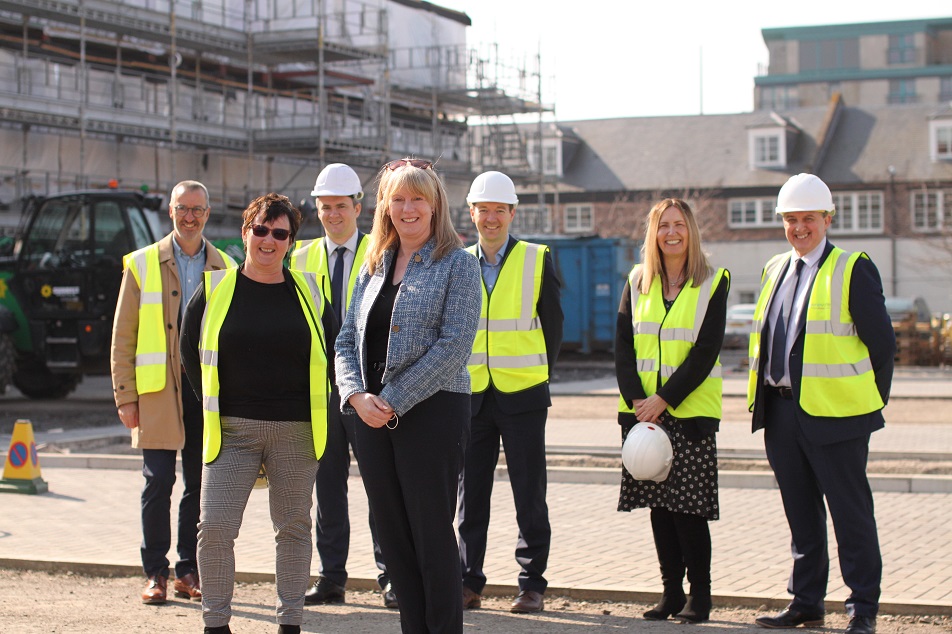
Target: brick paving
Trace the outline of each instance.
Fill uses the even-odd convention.
[[[0,563],[35,561],[104,565],[130,571],[139,566],[139,533],[138,512],[141,475],[133,470],[50,468],[42,470],[51,492],[38,496],[4,494],[0,530]],[[617,486],[552,482],[548,496],[553,532],[549,571],[550,592],[593,598],[648,598],[659,590],[658,571],[647,512],[616,513]],[[876,493],[875,498],[885,568],[882,603],[900,612],[952,613],[952,494]],[[711,524],[713,544],[713,591],[721,600],[755,605],[784,603],[790,564],[789,535],[777,491],[729,488],[721,490],[721,520]],[[514,594],[518,567],[513,558],[517,531],[508,481],[498,480],[493,498],[486,568],[489,594]],[[255,575],[273,574],[274,540],[267,505],[267,491],[253,491],[236,549],[238,571]],[[351,478],[352,541],[350,560],[351,586],[371,588],[375,577],[368,529],[361,519],[366,517],[366,501],[359,478]],[[829,609],[836,611],[847,594],[839,574],[831,528],[831,567]]]

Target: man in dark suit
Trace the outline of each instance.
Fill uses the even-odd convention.
[[[767,456],[778,482],[791,533],[794,564],[788,587],[794,600],[776,616],[759,616],[757,626],[772,628],[823,625],[829,565],[824,497],[830,510],[837,540],[842,578],[851,591],[845,607],[850,617],[847,634],[874,634],[882,570],[872,496],[866,475],[869,435],[884,426],[882,410],[889,396],[896,347],[894,332],[885,308],[880,273],[864,253],[849,253],[833,246],[825,237],[835,211],[829,188],[813,174],[798,174],[787,181],[778,195],[777,213],[782,215],[786,236],[793,250],[770,259],[764,270],[751,339],[751,369],[747,400],[753,415],[753,431],[763,428]]]
[[[359,176],[350,166],[333,162],[319,173],[312,194],[316,199],[318,216],[324,229],[325,237],[313,240],[298,241],[291,255],[290,268],[318,274],[323,281],[324,291],[341,325],[347,313],[355,282],[364,259],[369,242],[357,226],[363,194]],[[350,528],[348,505],[348,486],[351,447],[356,457],[358,450],[355,443],[355,420],[353,415],[340,413],[338,389],[333,385],[328,408],[327,444],[316,479],[316,546],[320,559],[320,574],[305,596],[305,605],[345,603],[345,587],[348,576],[346,565],[349,552]],[[383,593],[384,606],[393,609],[399,607],[381,553],[376,534],[376,526],[371,512],[369,520],[376,564],[379,570],[378,583]]]
[[[522,569],[518,581],[520,591],[510,609],[515,613],[541,612],[547,583],[544,577],[549,552],[551,535],[546,500],[545,423],[551,402],[548,384],[562,341],[563,315],[560,302],[560,283],[547,247],[513,239],[508,232],[518,201],[512,181],[501,172],[487,172],[474,179],[467,201],[480,239],[470,250],[480,261],[483,283],[481,319],[469,365],[473,391],[472,400],[471,438],[467,445],[459,486],[458,523],[463,580],[463,603],[465,609],[479,608],[486,577],[482,569],[486,550],[493,478],[502,438],[520,533],[515,555]]]

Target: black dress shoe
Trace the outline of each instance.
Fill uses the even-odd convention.
[[[529,590],[522,590],[511,605],[510,613],[522,614],[540,612],[544,609],[544,599],[541,593]]]
[[[395,593],[392,588],[392,583],[388,582],[383,590],[383,602],[385,607],[389,609],[399,609],[399,604]]]
[[[850,619],[846,630],[846,634],[875,634],[876,626],[876,617],[854,615]]]
[[[301,634],[301,629],[300,625],[280,624],[279,623],[278,634]]]
[[[306,605],[335,604],[340,604],[345,603],[345,588],[322,576],[316,580],[311,588],[306,592],[304,600]]]
[[[776,629],[793,628],[798,626],[813,627],[822,626],[824,623],[825,615],[823,611],[812,613],[802,612],[788,607],[775,616],[762,616],[757,618],[755,622],[760,627]]]

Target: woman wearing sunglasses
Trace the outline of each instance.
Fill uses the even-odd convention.
[[[461,574],[454,524],[458,475],[470,418],[470,380],[467,368],[481,308],[479,264],[464,249],[451,221],[445,188],[430,162],[403,158],[381,168],[371,240],[336,346],[338,387],[344,412],[355,411],[363,422],[356,427],[360,470],[378,531],[379,541],[400,606],[402,632],[462,632]]]
[[[327,310],[315,275],[289,271],[283,264],[302,217],[287,197],[272,193],[255,199],[243,213],[242,236],[247,257],[241,267],[208,273],[186,308],[181,338],[182,358],[189,380],[200,387],[204,413],[203,473],[198,545],[199,573],[203,583],[203,616],[206,633],[228,633],[235,572],[234,546],[247,502],[262,463],[268,474],[270,511],[276,534],[276,576],[278,633],[299,633],[303,616],[304,596],[309,583],[311,555],[311,509],[313,485],[326,438],[326,413],[333,358],[324,343],[333,338],[338,325],[332,311]]]

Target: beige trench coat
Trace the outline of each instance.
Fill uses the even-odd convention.
[[[159,240],[159,263],[162,279],[163,310],[167,336],[166,388],[162,391],[139,395],[136,388],[135,358],[139,320],[139,308],[140,290],[130,269],[124,269],[114,322],[111,350],[111,371],[116,407],[138,401],[139,409],[139,426],[131,430],[132,446],[141,449],[181,450],[185,440],[181,394],[182,389],[178,318],[182,301],[187,302],[189,298],[183,298],[173,251],[172,233]],[[226,268],[220,253],[205,239],[206,271]]]

